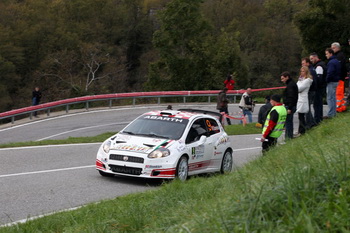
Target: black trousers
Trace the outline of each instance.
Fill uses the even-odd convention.
[[[277,140],[278,138],[269,137],[269,135],[266,139],[268,140],[262,143],[262,149],[263,153],[268,151],[269,149],[277,144]]]
[[[306,114],[304,113],[298,113],[299,123],[299,133],[301,134],[305,134],[306,128]]]
[[[219,110],[219,112],[224,112],[228,115],[229,115],[228,111],[228,107],[221,107]],[[229,118],[226,118],[228,125],[231,125],[231,122]]]

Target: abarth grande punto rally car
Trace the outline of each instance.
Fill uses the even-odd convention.
[[[217,172],[226,173],[232,170],[233,162],[231,142],[221,123],[221,116],[219,113],[200,110],[187,109],[179,110],[168,110],[147,112],[134,120],[121,131],[103,142],[98,151],[96,162],[96,168],[102,176],[111,176],[118,175],[149,178],[155,178],[170,179],[177,178],[181,180],[186,180],[188,176],[202,173]]]

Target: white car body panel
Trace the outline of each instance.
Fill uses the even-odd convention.
[[[128,135],[121,132],[107,139],[100,147],[97,154],[96,165],[96,169],[104,173],[109,174],[148,178],[154,178],[173,179],[176,175],[176,169],[179,159],[184,155],[188,157],[188,175],[193,175],[201,173],[215,172],[220,171],[223,157],[226,150],[232,150],[230,139],[217,119],[211,116],[195,113],[186,113],[187,125],[181,138],[177,140],[168,139],[135,135]],[[219,123],[215,130],[220,132],[207,137],[203,135],[200,140],[186,144],[185,140],[193,123],[199,118],[214,120]],[[161,147],[170,151],[170,156],[159,158],[148,158],[149,153]],[[103,145],[108,141],[112,141],[108,153],[104,152]],[[155,111],[147,114],[151,116],[159,116],[161,111]],[[159,127],[162,126],[160,121]],[[129,125],[133,124],[133,120]]]

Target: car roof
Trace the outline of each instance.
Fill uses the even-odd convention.
[[[173,117],[178,118],[185,119],[189,119],[196,116],[202,116],[204,117],[209,115],[209,116],[217,118],[221,123],[221,121],[222,115],[219,113],[205,110],[191,109],[167,110],[169,109],[165,110],[158,110],[145,113],[144,115],[163,116]]]

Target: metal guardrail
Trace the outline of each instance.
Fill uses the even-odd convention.
[[[171,91],[149,92],[122,93],[99,95],[88,96],[73,98],[57,101],[42,104],[18,109],[0,113],[0,120],[5,119],[11,118],[11,123],[14,124],[16,115],[17,116],[23,115],[28,113],[31,120],[35,111],[46,111],[48,117],[50,115],[51,109],[60,107],[65,106],[66,112],[67,114],[70,109],[70,105],[82,103],[85,103],[85,108],[88,112],[90,102],[99,101],[104,101],[108,100],[108,107],[111,108],[113,100],[132,99],[133,106],[137,105],[136,104],[136,99],[147,98],[157,98],[157,103],[160,104],[161,102],[161,98],[178,97],[183,97],[183,103],[186,103],[186,99],[189,97],[193,97],[208,96],[208,103],[210,103],[213,96],[217,97],[220,90],[210,90],[206,91]],[[234,103],[236,103],[237,97],[242,95],[246,90],[232,90],[227,92],[228,96],[234,96]],[[275,88],[253,89],[253,92],[270,90],[281,89],[286,87],[273,87]]]

